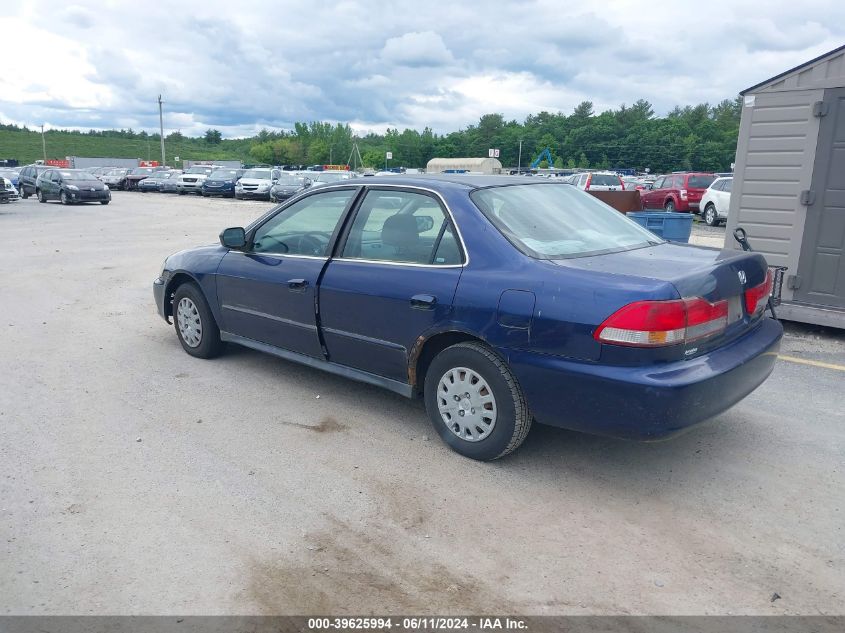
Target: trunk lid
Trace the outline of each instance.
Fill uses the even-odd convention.
[[[745,303],[745,291],[766,282],[767,264],[762,254],[714,249],[668,243],[655,246],[589,257],[555,260],[556,264],[572,268],[668,282],[677,290],[679,299],[700,297],[711,303],[716,303],[724,300],[728,302],[727,328],[717,334],[690,342],[684,346],[680,357],[691,358],[725,344],[753,328],[761,317],[748,314]]]

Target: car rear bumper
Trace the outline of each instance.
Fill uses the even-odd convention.
[[[537,422],[590,433],[629,439],[650,440],[667,437],[722,413],[755,390],[772,372],[784,330],[778,321],[765,317],[759,325],[742,337],[721,348],[690,360],[645,367],[620,367],[577,362],[529,352],[510,352],[507,359],[525,393],[530,408]]]

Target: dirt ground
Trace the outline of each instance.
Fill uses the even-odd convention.
[[[517,454],[493,463],[475,463],[452,452],[437,439],[419,402],[238,347],[213,362],[194,359],[182,351],[172,330],[156,314],[150,287],[166,254],[214,240],[223,227],[248,223],[268,204],[116,192],[111,206],[65,207],[28,200],[0,207],[0,272],[0,614],[283,614],[440,613],[605,614],[836,614],[845,602],[845,337],[838,332],[789,325],[781,360],[770,379],[751,396],[712,422],[669,442],[630,443],[537,426]]]

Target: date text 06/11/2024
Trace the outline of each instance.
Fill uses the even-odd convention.
[[[505,630],[523,630],[528,627],[523,619],[504,617],[437,617],[433,616],[423,617],[408,617],[398,618],[369,616],[371,617],[315,618],[309,618],[307,624],[309,630],[389,630],[393,628],[416,631],[423,630],[477,630],[482,631]]]

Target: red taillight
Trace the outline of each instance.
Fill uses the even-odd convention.
[[[642,347],[655,347],[673,345],[687,342],[711,335],[724,330],[727,324],[728,310],[728,300],[711,303],[700,297],[662,301],[639,301],[626,305],[606,319],[595,331],[594,338],[600,342],[620,345]]]
[[[746,310],[748,314],[753,316],[764,310],[772,290],[773,282],[773,278],[771,270],[767,270],[766,278],[763,283],[755,287],[746,289],[744,294]]]
[[[589,190],[591,182],[592,174],[589,174],[585,186],[585,190]]]
[[[623,182],[620,178],[620,182],[619,182],[621,190],[625,190],[625,186],[624,181]]]

